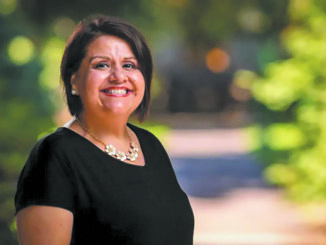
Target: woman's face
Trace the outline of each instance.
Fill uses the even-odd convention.
[[[136,109],[143,99],[145,87],[144,77],[138,67],[138,63],[128,43],[122,39],[114,36],[104,35],[95,39],[89,46],[85,57],[82,61],[81,65],[78,71],[71,76],[72,89],[76,89],[83,103],[83,113],[90,114],[94,114],[109,113],[116,116],[125,116],[129,117],[132,112]]]

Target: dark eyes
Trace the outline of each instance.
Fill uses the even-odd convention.
[[[122,66],[125,68],[132,68],[133,69],[138,67],[133,63],[127,63]]]
[[[106,63],[99,63],[95,65],[95,68],[105,68],[110,66]]]
[[[127,63],[123,64],[123,68],[130,69],[135,69],[137,68],[136,64],[135,64],[131,62],[129,63]],[[95,68],[107,68],[111,66],[109,64],[105,62],[102,62],[97,64],[96,63]]]

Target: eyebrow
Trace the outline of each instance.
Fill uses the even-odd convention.
[[[111,60],[111,58],[107,56],[103,56],[99,55],[100,56],[94,56],[89,59],[89,63],[90,62],[93,60],[98,58],[103,59]],[[128,57],[125,57],[124,60],[128,60],[132,59],[137,60],[136,57],[132,56]]]

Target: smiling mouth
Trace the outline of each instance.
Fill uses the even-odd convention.
[[[126,88],[107,88],[109,89],[105,89],[101,90],[101,92],[108,96],[117,96],[121,97],[129,95],[131,92],[132,91]]]

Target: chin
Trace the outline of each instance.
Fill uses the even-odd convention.
[[[124,116],[129,117],[132,113],[134,110],[133,111],[129,110],[126,110],[126,108],[106,108],[105,107],[104,112],[111,115],[121,116]]]

